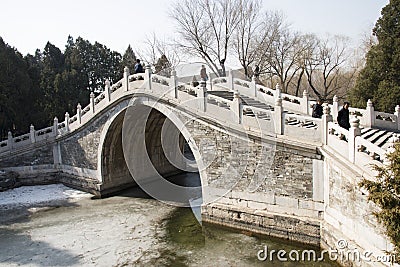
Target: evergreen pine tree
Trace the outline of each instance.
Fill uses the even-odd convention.
[[[400,0],[390,0],[389,4],[382,9],[381,16],[378,20],[373,30],[373,34],[377,37],[378,43],[372,47],[366,56],[366,64],[363,70],[361,71],[356,83],[355,87],[350,94],[351,104],[365,109],[368,98],[372,100],[377,110],[393,113],[395,105],[400,104],[400,12]]]

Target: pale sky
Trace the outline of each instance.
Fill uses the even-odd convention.
[[[122,54],[130,43],[134,49],[143,45],[143,39],[154,32],[166,38],[174,34],[174,27],[173,22],[168,16],[170,0],[118,0],[114,1],[96,0],[70,0],[66,1],[46,0],[3,0],[0,4],[0,35],[6,43],[18,49],[22,54],[33,53],[38,48],[42,50],[48,40],[63,51],[69,34],[76,39],[79,35],[93,43],[97,41]],[[359,43],[363,35],[370,33],[384,6],[388,4],[389,0],[263,0],[263,10],[277,10],[282,11],[293,28],[304,33],[329,34],[340,34],[349,36],[355,43]]]

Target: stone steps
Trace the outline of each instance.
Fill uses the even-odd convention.
[[[362,128],[361,131],[361,137],[382,148],[383,149],[387,149],[389,145],[388,141],[392,136],[396,134],[396,133],[378,129],[372,128]]]

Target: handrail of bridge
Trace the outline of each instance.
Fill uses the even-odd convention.
[[[355,141],[356,155],[355,160],[358,165],[365,166],[369,164],[371,164],[371,160],[373,161],[377,161],[383,163],[385,159],[386,155],[386,150],[385,150],[378,146],[359,136],[355,137]]]
[[[241,79],[233,77],[233,72],[228,70],[229,77],[219,77],[212,79],[212,84],[217,85],[226,89],[233,91],[238,91],[240,94],[248,96],[269,104],[273,104],[278,97],[282,98],[282,104],[283,108],[291,111],[296,112],[302,113],[307,115],[311,114],[311,110],[309,104],[309,97],[307,92],[303,92],[303,97],[298,97],[288,94],[281,92],[279,84],[278,83],[276,89],[272,89],[262,85],[256,83],[255,77],[252,81],[248,81]]]
[[[254,77],[252,81],[248,81],[233,77],[233,72],[228,70],[228,77],[220,77],[212,79],[213,84],[226,89],[239,92],[244,95],[251,97],[269,104],[273,103],[279,95],[282,99],[282,104],[285,109],[291,111],[308,115],[311,115],[312,111],[312,107],[315,101],[309,99],[307,91],[303,91],[303,97],[297,97],[289,94],[281,93],[278,83],[276,89],[272,89],[262,85],[257,84]],[[375,111],[371,100],[369,100],[365,109],[349,107],[351,115],[359,117],[361,126],[382,129],[399,132],[400,130],[400,104],[395,107],[394,113],[387,113]],[[334,95],[333,102],[330,106],[334,121],[336,121],[338,113],[340,107],[338,102],[338,98]]]
[[[207,103],[212,104],[214,104],[218,106],[226,109],[230,109],[232,104],[232,101],[229,100],[222,97],[216,96],[217,95],[207,94]]]
[[[345,158],[349,158],[349,142],[348,144],[349,136],[349,131],[339,126],[337,123],[333,122],[329,122],[328,124],[328,128],[327,145]]]
[[[273,127],[270,123],[274,123],[275,134],[288,136],[307,141],[326,144],[340,154],[354,163],[362,163],[366,153],[370,154],[370,160],[381,162],[384,157],[385,150],[362,138],[359,131],[358,124],[348,130],[342,128],[332,121],[329,108],[322,119],[313,118],[306,113],[300,114],[293,114],[283,108],[291,106],[281,97],[286,95],[279,92],[279,87],[274,90],[274,101],[273,110],[264,109],[242,103],[240,95],[251,95],[252,88],[257,100],[271,96],[272,89],[257,85],[254,80],[251,82],[225,78],[212,79],[214,86],[218,80],[222,83],[227,82],[232,86],[230,90],[234,96],[232,100],[207,93],[206,82],[201,82],[199,87],[195,87],[181,83],[175,73],[168,77],[151,74],[151,69],[147,67],[145,73],[129,75],[129,70],[125,68],[123,78],[112,85],[107,81],[103,92],[96,97],[91,92],[89,105],[83,108],[78,104],[76,114],[71,117],[66,112],[64,121],[59,122],[55,117],[53,126],[38,130],[31,126],[29,133],[14,138],[9,132],[8,139],[0,142],[0,153],[22,148],[38,142],[55,139],[76,130],[89,121],[97,114],[108,107],[110,103],[132,93],[133,89],[140,89],[176,100],[189,108],[194,108],[218,120],[239,124],[248,129],[255,129],[261,125],[260,130],[269,130]],[[366,110],[356,109],[350,109],[354,113],[360,115],[364,121],[369,118],[373,118],[375,122],[379,116],[388,124],[398,123],[398,115],[379,112],[374,111],[371,102]],[[309,109],[310,102],[305,92],[302,98],[288,97],[290,103],[296,105],[295,112],[302,113],[301,110]],[[333,105],[329,106],[333,108],[333,117],[338,108],[337,101],[334,101]],[[398,107],[396,113],[400,112]],[[297,99],[299,103],[292,99]]]
[[[308,141],[321,142],[322,140],[322,134],[323,136],[322,127],[322,120],[319,118],[315,118],[308,116],[298,114],[294,114],[289,112],[283,112],[284,129],[284,133],[290,136],[296,137],[303,136],[307,136]]]

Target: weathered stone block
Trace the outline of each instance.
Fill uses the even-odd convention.
[[[299,200],[291,197],[281,196],[277,196],[275,197],[276,203],[276,205],[281,206],[295,208],[299,208]]]

